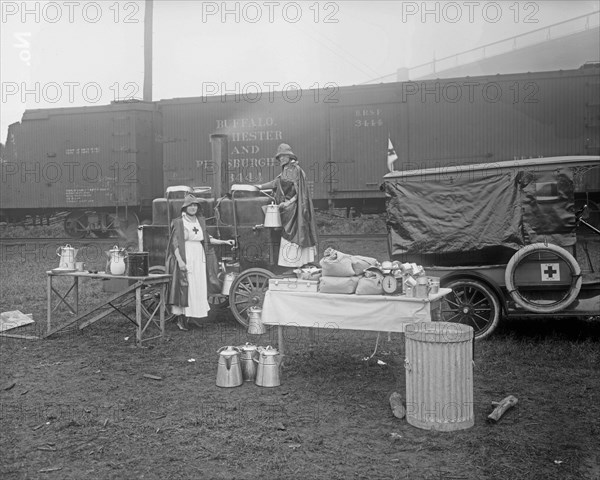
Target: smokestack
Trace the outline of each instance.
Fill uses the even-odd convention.
[[[153,0],[145,0],[144,34],[144,74],[143,97],[143,101],[152,102],[152,34],[153,12]]]
[[[212,185],[213,197],[217,199],[229,192],[228,161],[228,136],[225,134],[211,134],[210,138],[212,153],[213,170],[212,181]]]

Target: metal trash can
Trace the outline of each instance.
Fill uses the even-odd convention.
[[[474,331],[472,327],[463,324],[444,322],[422,322],[407,325],[405,329],[405,339],[406,355],[405,359],[406,379],[406,416],[408,423],[416,427],[429,430],[450,431],[465,429],[474,425],[473,401],[473,382],[472,351]]]

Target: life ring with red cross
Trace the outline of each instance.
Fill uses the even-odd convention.
[[[541,243],[535,243],[522,248],[513,255],[507,265],[505,272],[505,282],[507,290],[516,304],[529,311],[537,313],[551,313],[558,312],[566,308],[575,300],[581,289],[582,282],[581,269],[575,258],[565,249],[557,245]],[[542,252],[551,252],[557,257],[561,259],[567,264],[571,274],[571,281],[568,291],[559,299],[550,303],[545,303],[541,304],[524,297],[515,284],[515,273],[519,265],[527,258],[533,255]]]

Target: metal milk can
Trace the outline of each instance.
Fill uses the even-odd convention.
[[[267,331],[261,319],[262,312],[262,308],[255,306],[249,307],[248,316],[249,321],[248,328],[248,334],[263,334]]]
[[[219,357],[216,381],[216,385],[220,387],[235,387],[241,385],[243,382],[240,360],[240,348],[233,346],[225,346],[227,347],[222,347],[216,352],[219,353]]]
[[[75,269],[75,260],[78,250],[74,248],[68,244],[63,247],[58,247],[56,253],[60,258],[59,265],[58,269]]]
[[[233,283],[238,275],[238,274],[234,272],[226,273],[223,283],[221,294],[224,295],[228,295],[230,294],[230,290]]]
[[[256,346],[247,342],[246,344],[240,347],[241,353],[241,364],[242,374],[244,381],[254,381],[256,376],[257,365],[255,360],[258,356],[258,351]]]
[[[270,346],[265,347],[267,348],[259,348],[259,360],[253,360],[258,363],[258,365],[255,382],[256,385],[264,387],[275,387],[280,385],[280,375],[281,357],[277,349]]]
[[[429,283],[429,279],[426,277],[418,277],[417,282],[416,289],[415,289],[417,298],[428,298],[428,297],[431,287]]]
[[[115,246],[113,248],[106,252],[108,258],[106,268],[106,273],[114,275],[123,275],[126,270],[126,261],[127,253],[125,249]]]

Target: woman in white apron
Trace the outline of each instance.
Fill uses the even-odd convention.
[[[219,244],[234,246],[234,240],[222,240],[216,239],[207,234],[205,220],[201,212],[199,199],[189,194],[185,199],[182,208],[182,215],[172,221],[166,261],[166,271],[173,275],[167,298],[167,304],[171,306],[172,313],[178,316],[177,325],[182,330],[187,330],[188,318],[207,318],[210,307],[208,300],[208,281],[219,282],[214,278],[208,278],[215,275],[215,269],[210,266],[217,260],[211,245]]]

